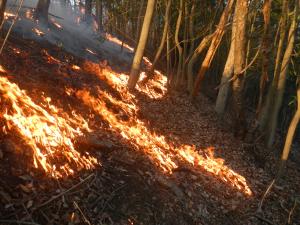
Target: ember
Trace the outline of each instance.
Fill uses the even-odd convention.
[[[37,34],[39,36],[44,36],[45,34],[45,33],[36,28],[33,28],[33,32]]]
[[[97,160],[86,153],[82,155],[76,150],[73,143],[76,137],[83,136],[83,131],[90,131],[87,121],[73,111],[71,117],[52,104],[50,98],[43,97],[42,102],[38,105],[27,95],[25,91],[20,89],[17,84],[11,82],[5,77],[0,77],[0,90],[3,94],[3,98],[11,104],[11,108],[6,111],[3,116],[6,119],[7,123],[3,130],[8,130],[15,129],[26,143],[33,150],[33,162],[35,167],[43,169],[48,174],[56,178],[62,177],[64,175],[73,175],[75,170],[86,169],[92,169],[98,164]]]

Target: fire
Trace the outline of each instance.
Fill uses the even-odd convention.
[[[56,22],[53,22],[53,23],[58,29],[62,29],[62,26]]]
[[[25,17],[28,19],[33,19],[33,11],[31,10],[27,10],[25,14]]]
[[[96,53],[90,49],[86,48],[86,51],[94,55],[97,55],[97,53]]]
[[[7,12],[4,12],[4,18],[7,19],[14,18],[17,16],[15,14]]]
[[[106,33],[105,36],[108,40],[120,46],[124,45],[122,46],[124,47],[131,52],[134,52],[134,48],[133,48],[125,43],[121,41],[117,38],[113,36],[110,34]]]
[[[72,69],[76,70],[80,70],[80,67],[76,65],[72,65]]]
[[[55,58],[49,54],[46,50],[42,50],[42,53],[46,55],[47,58],[47,62],[50,63],[57,64],[61,64],[61,61]]]
[[[34,28],[31,30],[39,36],[43,36],[46,34],[40,30],[36,28]]]
[[[137,149],[142,151],[149,156],[149,157],[163,172],[171,174],[173,170],[179,167],[179,162],[183,161],[189,164],[194,170],[201,169],[200,168],[218,177],[223,181],[242,192],[246,195],[251,196],[252,192],[247,184],[246,179],[225,165],[224,164],[224,160],[215,158],[212,153],[205,157],[199,154],[193,146],[184,145],[179,147],[174,147],[174,143],[169,143],[164,136],[153,133],[148,129],[145,123],[136,116],[138,109],[134,95],[128,92],[126,86],[127,80],[127,76],[123,74],[117,74],[107,68],[103,68],[99,77],[105,77],[108,81],[119,93],[122,99],[117,99],[109,94],[98,89],[98,96],[93,96],[89,90],[81,90],[76,93],[77,97],[83,101],[88,106],[100,115],[109,123],[111,128],[125,139],[129,140]],[[124,121],[112,112],[106,104],[106,102],[110,102],[112,104],[117,106],[122,109],[121,111],[127,115],[129,119]],[[164,88],[162,84],[166,80],[163,78],[159,78],[154,81],[154,85],[158,86],[160,85],[163,93]],[[153,94],[144,90],[150,97]]]
[[[86,152],[85,154],[81,154],[75,149],[74,142],[76,138],[84,135],[82,131],[90,131],[87,121],[73,111],[71,117],[60,109],[51,104],[51,99],[46,97],[42,97],[42,102],[38,105],[27,95],[25,91],[20,89],[17,84],[11,82],[5,77],[0,77],[0,91],[3,97],[10,107],[6,111],[3,116],[7,124],[4,128],[4,130],[14,129],[32,150],[33,154],[33,163],[36,168],[40,168],[53,177],[58,178],[66,175],[70,175],[74,174],[74,170],[87,169],[92,169],[98,164],[97,160]]]

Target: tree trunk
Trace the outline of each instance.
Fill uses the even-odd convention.
[[[142,0],[140,3],[140,6],[138,14],[137,23],[137,27],[135,37],[136,42],[136,46],[137,48],[139,37],[140,39],[140,30],[142,18],[142,12],[143,14],[144,1],[146,0]]]
[[[270,117],[270,121],[268,125],[267,141],[267,145],[269,148],[273,145],[274,139],[275,134],[277,126],[278,114],[282,104],[282,100],[285,88],[286,79],[287,77],[287,73],[292,53],[294,48],[295,38],[295,34],[297,29],[298,23],[298,5],[296,2],[295,6],[293,18],[292,22],[290,26],[288,37],[288,41],[286,49],[283,57],[278,80],[278,85],[276,90],[276,94],[275,98],[276,100],[274,103],[272,113]]]
[[[103,30],[103,24],[102,26],[103,17],[102,19],[103,15],[103,11],[102,0],[96,0],[96,17],[98,26],[98,30],[100,31]]]
[[[217,97],[215,109],[218,114],[218,115],[223,116],[224,113],[226,108],[229,93],[231,85],[229,81],[232,76],[233,76],[234,62],[234,57],[235,47],[234,49],[235,43],[235,23],[233,20],[232,24],[232,28],[231,41],[230,48],[225,66],[222,76],[221,81],[221,85]]]
[[[300,80],[298,79],[297,99],[298,103],[297,110],[294,115],[289,127],[286,137],[285,143],[282,154],[281,159],[281,164],[279,170],[279,175],[281,174],[283,170],[289,155],[291,146],[298,123],[299,125],[300,115],[300,86],[299,82]]]
[[[278,45],[276,58],[274,75],[273,79],[272,84],[269,89],[265,106],[259,116],[259,127],[262,132],[265,133],[270,119],[269,115],[272,114],[274,102],[275,101],[276,89],[277,89],[280,70],[280,62],[282,61],[282,57],[284,45],[285,37],[286,37],[288,10],[288,0],[283,0],[282,7],[282,15],[281,17],[279,30],[280,34],[279,43]]]
[[[196,96],[199,90],[205,74],[208,69],[210,66],[214,56],[217,50],[222,39],[223,35],[225,31],[225,27],[227,23],[229,15],[230,15],[234,0],[229,0],[226,7],[223,12],[218,25],[215,32],[214,33],[210,46],[204,59],[200,68],[197,76],[192,94],[192,98]]]
[[[48,23],[48,13],[50,4],[50,0],[39,0],[36,7],[35,13],[36,19],[43,23]]]
[[[92,21],[92,0],[85,0],[85,20],[87,23],[91,23]]]
[[[262,54],[262,72],[260,80],[260,90],[258,104],[256,112],[257,117],[260,113],[262,108],[263,99],[266,83],[268,80],[268,72],[270,60],[269,61],[270,56],[271,44],[272,43],[270,39],[270,22],[271,8],[272,0],[265,0],[264,3],[263,7],[264,23],[264,29],[262,41],[262,48],[261,46]]]
[[[153,77],[154,73],[155,67],[160,57],[166,41],[169,24],[169,18],[171,6],[171,0],[167,0],[166,7],[165,17],[165,21],[163,30],[163,34],[161,40],[160,45],[157,51],[150,69],[149,72],[148,76],[143,80],[143,83],[145,83],[150,79]]]
[[[233,81],[232,89],[233,105],[235,116],[235,134],[243,137],[246,133],[246,124],[244,112],[243,88],[244,75],[242,72],[245,66],[246,48],[246,26],[248,10],[248,0],[237,0],[235,12],[235,18],[234,20],[236,24],[235,32],[234,63],[234,76],[238,78]]]
[[[130,89],[134,89],[139,78],[139,76],[140,68],[143,56],[147,41],[151,22],[155,6],[155,0],[148,0],[147,7],[144,20],[142,29],[138,45],[136,50],[131,69],[130,76],[128,82],[128,88]]]
[[[179,37],[180,28],[182,19],[183,11],[183,0],[180,0],[180,4],[178,12],[178,16],[176,24],[175,37],[174,35],[176,47],[178,51],[178,62],[176,75],[176,79],[174,79],[175,83],[174,84],[175,88],[178,87],[180,81],[180,77],[182,73],[182,66],[183,60],[182,62],[183,57],[182,56],[183,50],[180,44]]]
[[[4,14],[7,1],[8,0],[0,0],[0,24],[2,28],[2,24],[4,20]]]

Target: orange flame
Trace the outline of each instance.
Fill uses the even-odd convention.
[[[110,34],[106,33],[105,36],[108,40],[120,46],[124,45],[122,46],[124,47],[131,52],[135,51],[134,50],[134,48],[133,48],[127,44],[121,41],[117,38],[113,36]]]
[[[34,165],[36,168],[40,167],[47,173],[56,178],[62,177],[64,175],[70,175],[74,174],[74,169],[90,169],[95,167],[98,163],[96,159],[88,154],[82,155],[75,149],[74,143],[73,143],[76,137],[83,136],[83,131],[90,131],[88,124],[82,117],[73,112],[71,117],[51,104],[51,99],[43,97],[42,103],[38,105],[27,95],[25,91],[20,89],[17,84],[11,82],[5,77],[0,77],[0,91],[5,94],[2,96],[12,105],[11,110],[7,110],[3,117],[7,120],[7,129],[15,129],[32,149]]]
[[[77,97],[99,114],[108,122],[114,131],[121,134],[123,138],[129,140],[137,149],[141,150],[149,156],[155,163],[159,167],[166,173],[172,173],[173,170],[178,167],[178,163],[181,161],[185,161],[196,170],[197,168],[201,168],[218,177],[223,181],[249,196],[252,195],[252,192],[247,184],[246,179],[225,165],[224,164],[224,160],[214,158],[212,153],[206,157],[199,155],[194,146],[183,145],[183,146],[177,148],[168,142],[164,136],[153,133],[149,130],[144,122],[137,118],[138,107],[134,96],[126,90],[127,76],[123,74],[117,74],[106,68],[100,70],[103,74],[97,74],[101,77],[105,77],[114,87],[122,97],[120,101],[109,94],[98,89],[98,96],[94,97],[91,94],[88,90],[81,90],[76,93]],[[106,105],[105,100],[121,108],[129,117],[129,121],[124,121],[112,112],[110,110]],[[154,85],[159,86],[163,93],[164,88],[162,84],[166,80],[161,77],[154,81]],[[154,94],[145,90],[143,91],[150,96]]]
[[[43,36],[46,34],[40,30],[36,28],[34,28],[31,30],[39,36]]]

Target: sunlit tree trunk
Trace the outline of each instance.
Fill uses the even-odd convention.
[[[232,28],[231,41],[230,48],[225,66],[222,76],[221,81],[220,87],[217,98],[216,103],[215,109],[218,114],[218,115],[222,116],[224,114],[226,107],[228,99],[229,92],[230,90],[231,84],[229,81],[233,75],[234,64],[234,60],[235,32],[235,23],[233,20],[232,24]]]
[[[261,50],[262,54],[262,73],[260,79],[260,90],[258,103],[256,111],[256,112],[257,117],[260,113],[262,108],[263,101],[263,98],[265,90],[266,83],[268,80],[268,74],[270,59],[270,54],[272,43],[270,39],[270,22],[271,8],[272,0],[265,0],[264,3],[263,7],[264,23],[264,30],[263,34]]]
[[[208,69],[210,66],[212,61],[221,41],[225,31],[225,27],[227,23],[229,15],[230,15],[234,0],[229,0],[226,7],[223,12],[218,25],[215,32],[214,33],[210,46],[198,72],[194,87],[192,94],[192,98],[196,96],[199,90],[205,74]]]
[[[234,76],[237,77],[233,82],[232,87],[233,106],[235,115],[235,131],[236,135],[245,136],[246,124],[244,112],[243,91],[243,85],[244,75],[242,72],[245,66],[246,48],[246,26],[248,10],[248,0],[237,0],[235,12],[235,20],[236,26],[235,30],[234,63]]]
[[[148,0],[147,7],[144,20],[140,37],[138,45],[136,50],[131,69],[130,76],[128,82],[128,88],[130,89],[134,89],[139,78],[139,76],[140,68],[143,56],[147,41],[151,22],[155,6],[155,0]]]
[[[283,96],[285,88],[285,85],[287,77],[287,73],[292,53],[293,49],[294,49],[295,35],[297,29],[298,23],[298,5],[296,2],[295,6],[293,19],[289,29],[288,40],[287,46],[285,51],[284,54],[281,65],[280,70],[276,92],[275,101],[273,107],[272,113],[270,115],[270,121],[268,125],[267,141],[268,147],[271,147],[274,141],[274,138],[276,130],[279,111],[281,107],[282,103]]]
[[[148,73],[149,73],[147,77],[147,78],[144,79],[143,83],[146,83],[148,79],[151,79],[154,73],[155,67],[160,57],[162,52],[165,45],[166,40],[169,26],[169,18],[171,6],[171,0],[167,0],[166,5],[165,19],[164,24],[163,32],[160,44],[155,56],[151,67]]]
[[[142,0],[140,3],[139,11],[138,14],[137,23],[137,27],[135,37],[136,45],[137,47],[138,43],[140,35],[140,31],[142,18],[144,3],[145,0]]]
[[[2,28],[2,24],[4,20],[4,14],[7,1],[8,0],[0,0],[0,24]]]
[[[298,79],[297,99],[298,102],[297,107],[297,111],[296,111],[290,124],[289,127],[286,137],[285,143],[282,154],[281,159],[281,163],[279,171],[279,173],[280,175],[288,158],[293,140],[298,123],[299,125],[300,115],[300,85],[299,83],[300,79]]]
[[[35,13],[36,19],[43,23],[48,23],[48,13],[50,4],[50,0],[39,0],[36,7]]]

